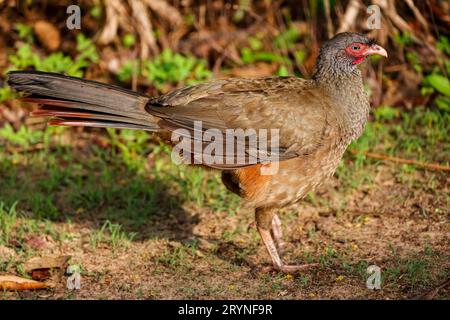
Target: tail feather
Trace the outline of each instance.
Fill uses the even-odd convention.
[[[108,114],[104,113],[94,112],[84,112],[84,111],[71,108],[67,109],[67,108],[50,107],[47,105],[43,105],[41,108],[35,111],[31,112],[31,116],[42,117],[72,118],[73,118],[105,121],[134,124],[142,126],[148,126],[148,121],[127,117]]]
[[[42,108],[31,114],[35,116],[53,117],[49,124],[54,125],[87,126],[139,129],[144,130],[157,131],[161,128],[155,123],[159,120],[144,110],[149,98],[119,87],[82,79],[51,73],[32,71],[15,71],[8,74],[8,84],[15,90],[27,94],[22,100],[41,104]]]
[[[113,122],[103,121],[93,121],[81,119],[71,118],[66,118],[60,119],[56,118],[54,119],[50,119],[48,122],[49,125],[60,126],[82,126],[95,127],[104,128],[127,129],[132,129],[150,131],[156,131],[152,127],[136,125],[128,123]]]

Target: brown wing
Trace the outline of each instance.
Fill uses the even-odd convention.
[[[162,128],[172,131],[177,128],[183,128],[189,130],[191,138],[195,136],[194,121],[202,121],[203,131],[214,128],[225,134],[227,129],[238,129],[249,130],[250,137],[252,128],[257,133],[262,129],[279,129],[279,147],[271,150],[271,156],[278,156],[280,160],[284,160],[308,154],[312,152],[321,145],[324,133],[328,124],[326,119],[328,105],[323,102],[323,97],[312,81],[305,80],[293,77],[272,77],[260,79],[235,79],[219,80],[173,91],[166,95],[150,100],[146,107],[147,111],[161,119],[157,124]],[[255,154],[254,145],[249,144],[250,138],[245,141],[245,150],[246,154],[256,155],[256,163],[264,162],[267,158],[267,154],[258,146]],[[235,165],[219,165],[223,169],[240,167]],[[270,146],[272,138],[269,134],[266,143]],[[240,143],[236,140],[231,143]]]

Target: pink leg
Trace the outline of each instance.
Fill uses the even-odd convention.
[[[262,209],[258,208],[255,213],[257,227],[258,231],[269,254],[271,258],[273,264],[273,268],[282,272],[290,273],[318,266],[318,263],[312,264],[290,265],[285,265],[282,261],[279,255],[277,246],[271,233],[271,231],[273,228],[273,222],[274,214],[273,210],[269,209]],[[282,234],[277,234],[280,236]]]

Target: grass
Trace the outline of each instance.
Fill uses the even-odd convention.
[[[45,141],[51,134],[52,140],[59,140],[64,134],[64,130],[56,130],[52,128],[45,131],[43,135],[43,148],[36,151],[29,151],[28,146],[42,143],[28,140],[21,142],[22,129],[15,134],[10,132],[3,135],[6,146],[1,149],[2,157],[0,164],[2,179],[9,188],[1,193],[2,201],[9,205],[18,200],[22,209],[31,211],[36,218],[66,218],[86,214],[93,211],[102,210],[105,214],[105,219],[121,217],[132,223],[140,224],[161,210],[161,195],[165,196],[163,207],[170,209],[184,201],[190,201],[198,205],[223,208],[236,208],[238,202],[227,194],[221,185],[219,176],[196,168],[178,167],[171,164],[169,150],[164,146],[152,144],[148,135],[126,131],[111,134],[107,142],[108,148],[101,148],[96,146],[80,149],[71,148],[56,141],[50,153]],[[155,160],[151,167],[146,169],[148,165],[146,155],[149,151]],[[102,208],[107,204],[115,209]]]
[[[407,113],[390,107],[381,107],[373,110],[373,121],[368,123],[362,136],[350,145],[349,150],[367,151],[430,163],[450,164],[450,114],[437,110],[418,107]],[[348,161],[341,161],[336,173],[339,180],[344,182],[344,185],[349,186],[351,191],[363,184],[372,184],[373,176],[366,170],[367,166],[380,164],[380,160],[370,158],[362,154],[352,155],[347,153],[345,159],[352,159],[350,166]],[[412,165],[400,165],[395,176],[403,183],[413,183],[416,168]]]
[[[95,231],[90,235],[89,242],[92,248],[96,249],[100,243],[104,243],[110,246],[114,252],[120,244],[128,247],[129,243],[136,235],[136,233],[128,233],[123,231],[121,225],[112,223],[108,220],[106,220],[102,227],[98,230]]]

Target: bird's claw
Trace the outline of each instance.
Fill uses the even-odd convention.
[[[296,272],[313,268],[317,267],[320,265],[317,263],[312,263],[310,264],[289,265],[283,265],[277,268],[275,265],[274,268],[281,272],[286,273],[292,273]]]
[[[288,274],[295,273],[304,270],[306,270],[317,267],[320,265],[317,263],[311,263],[309,264],[290,265],[286,265],[276,266],[275,265],[263,267],[261,268],[261,272],[265,273],[273,271],[276,271]]]

